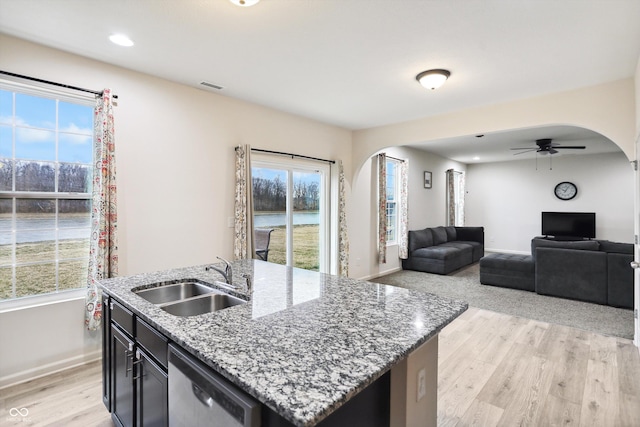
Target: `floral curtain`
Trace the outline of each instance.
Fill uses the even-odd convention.
[[[465,176],[464,172],[456,171],[452,169],[446,170],[447,194],[447,226],[464,226],[464,202]]]
[[[100,328],[102,321],[102,309],[101,294],[97,281],[118,275],[117,209],[115,151],[113,107],[111,90],[106,88],[97,100],[94,115],[94,162],[92,188],[91,228],[85,321],[85,325],[90,331]]]
[[[379,243],[378,247],[379,263],[386,263],[387,226],[386,199],[386,153],[381,153],[377,155],[378,161],[378,216],[379,214],[378,223]]]
[[[338,159],[337,163],[338,167],[338,231],[339,233],[338,240],[339,259],[338,274],[347,278],[349,270],[349,243],[347,231],[347,223],[345,202],[346,202],[344,171],[342,161]]]
[[[399,253],[399,258],[404,259],[408,259],[408,171],[409,169],[408,160],[405,160],[400,163],[400,200],[399,223],[399,233],[398,237]]]
[[[454,170],[450,169],[446,171],[447,195],[447,221],[446,225],[451,226],[455,225],[456,208],[455,205],[455,193]]]
[[[255,257],[255,243],[253,237],[253,203],[252,188],[251,165],[251,149],[250,145],[246,144],[235,148],[236,158],[235,166],[236,170],[235,201],[235,222],[234,255],[235,259],[250,259]]]

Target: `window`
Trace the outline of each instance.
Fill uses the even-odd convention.
[[[398,219],[399,209],[399,161],[394,159],[386,159],[386,197],[387,233],[387,245],[397,244]]]
[[[93,99],[77,98],[36,89],[2,84],[0,86],[0,301],[86,287],[88,267],[93,151]]]

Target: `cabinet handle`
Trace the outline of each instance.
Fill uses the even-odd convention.
[[[129,359],[131,358],[129,357],[133,358],[133,343],[129,343],[128,345],[128,349],[125,350],[125,377],[128,377],[128,373],[133,371],[133,365],[129,368],[130,363]]]
[[[132,368],[137,365],[139,365],[138,371],[138,375],[133,377],[132,380],[134,381],[139,379],[143,377],[144,375],[143,370],[144,372],[144,365],[143,360],[141,357],[139,350],[136,350],[136,359],[137,360],[133,361],[133,365]]]

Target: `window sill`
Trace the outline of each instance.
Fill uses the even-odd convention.
[[[68,301],[82,299],[84,299],[86,295],[86,291],[85,287],[80,289],[77,289],[48,294],[23,297],[4,301],[0,301],[0,313],[3,313],[17,310],[26,309]]]

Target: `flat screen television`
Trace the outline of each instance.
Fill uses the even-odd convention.
[[[562,212],[542,212],[542,234],[546,236],[551,236],[563,238],[595,238],[596,230],[595,223],[596,213]]]

